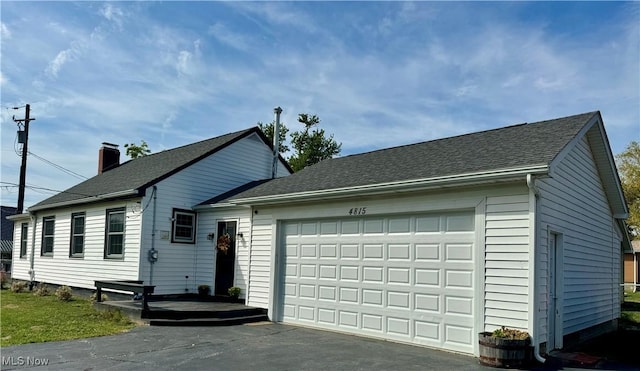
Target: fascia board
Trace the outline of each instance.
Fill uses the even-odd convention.
[[[51,204],[43,205],[39,207],[34,207],[28,208],[29,212],[65,207],[88,203],[91,203],[103,200],[110,200],[112,199],[139,195],[139,191],[137,189],[133,189],[95,196],[78,199],[74,200],[55,203]]]

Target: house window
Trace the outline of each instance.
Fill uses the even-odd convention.
[[[55,221],[55,216],[43,217],[42,239],[41,250],[41,255],[53,256],[54,241]]]
[[[21,226],[20,248],[20,258],[25,257],[27,254],[28,234],[28,223],[22,223]]]
[[[195,236],[196,214],[190,210],[173,209],[172,238],[172,242],[177,243],[195,243]]]
[[[70,250],[70,257],[83,257],[84,248],[85,216],[84,212],[80,213],[73,213],[71,217],[71,227]]]
[[[124,249],[125,214],[125,208],[118,208],[116,209],[107,209],[106,214],[105,239],[105,258],[123,258]]]

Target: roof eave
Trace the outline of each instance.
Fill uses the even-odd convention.
[[[127,190],[115,192],[107,194],[100,195],[87,197],[84,198],[43,205],[41,206],[34,206],[27,209],[27,211],[32,212],[58,208],[102,201],[112,200],[122,198],[126,198],[134,196],[140,196],[140,192],[139,189],[130,189],[132,190]]]
[[[234,203],[228,202],[218,202],[220,203],[201,205],[196,205],[191,208],[194,210],[199,211],[203,211],[212,209],[229,208],[239,208],[237,207],[247,208],[251,206],[249,205],[239,205]]]
[[[28,213],[20,213],[22,214],[17,214],[11,215],[6,217],[6,219],[11,220],[13,221],[18,220],[28,219],[30,216],[30,214]]]
[[[305,192],[242,198],[230,200],[234,205],[249,205],[282,203],[316,199],[339,198],[354,195],[368,195],[373,194],[406,192],[416,190],[422,190],[488,183],[517,180],[528,174],[537,175],[544,175],[548,173],[548,164],[527,167],[496,170],[488,172],[471,173],[439,177],[410,180],[331,189],[317,190]]]

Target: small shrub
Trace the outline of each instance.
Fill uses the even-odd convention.
[[[107,309],[109,310],[98,311],[98,316],[106,320],[107,320],[118,323],[127,324],[131,322],[129,318],[124,315],[120,310],[114,309]]]
[[[55,294],[58,299],[58,300],[66,302],[70,301],[72,298],[72,291],[70,287],[66,286],[61,286],[56,290]]]
[[[241,292],[241,290],[238,286],[234,286],[228,289],[228,291],[229,296],[230,296],[237,299],[239,296]]]
[[[511,329],[504,326],[493,331],[492,336],[498,338],[503,338],[513,340],[524,340],[530,337],[529,336],[528,332],[515,329]]]
[[[6,284],[8,283],[8,276],[7,272],[3,271],[0,271],[0,289],[4,289]]]
[[[47,296],[51,294],[51,291],[47,285],[43,283],[39,283],[35,290],[33,294],[36,296]]]
[[[97,292],[93,292],[89,298],[92,304],[93,303],[97,302]],[[106,293],[102,292],[101,295],[101,299],[103,302],[109,300],[109,296]]]
[[[23,281],[15,281],[13,282],[12,282],[10,290],[15,293],[21,293],[26,291],[27,287],[27,282]]]
[[[205,284],[203,284],[198,286],[198,291],[199,295],[204,296],[208,296],[210,293],[210,286]]]

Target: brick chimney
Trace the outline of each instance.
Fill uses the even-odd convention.
[[[117,144],[103,142],[101,147],[99,151],[98,168],[98,174],[102,174],[104,172],[119,166],[120,156],[120,152]]]

